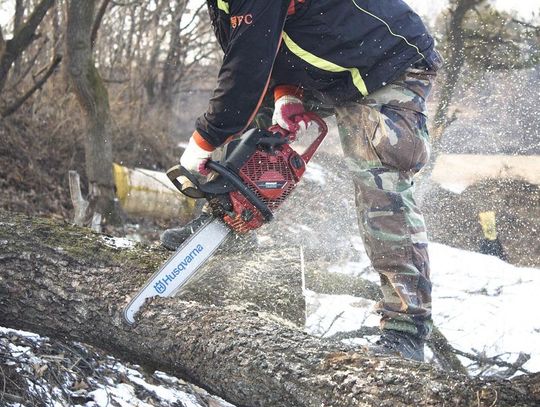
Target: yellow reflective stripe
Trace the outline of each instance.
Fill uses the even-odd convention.
[[[224,0],[217,0],[217,4],[218,8],[219,9],[223,11],[228,14],[229,14],[229,4]]]
[[[286,32],[283,32],[283,39],[288,49],[300,58],[310,64],[320,69],[332,72],[343,72],[348,71],[351,75],[353,84],[363,96],[368,94],[367,88],[358,69],[356,68],[350,68],[342,67],[334,63],[318,57],[302,48],[289,37]]]

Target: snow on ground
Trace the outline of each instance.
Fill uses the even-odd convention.
[[[129,407],[149,407],[153,406],[168,407],[234,407],[234,406],[196,386],[177,378],[158,371],[150,375],[136,365],[124,363],[89,346],[78,343],[64,343],[28,332],[0,327],[0,406],[13,407],[41,406],[46,407],[108,407],[112,406]]]
[[[306,326],[308,331],[314,335],[324,337],[330,337],[339,332],[343,332],[352,331],[364,326],[376,327],[380,318],[370,311],[375,302],[361,298],[348,295],[336,295],[318,294],[310,290],[306,290],[307,315]]]
[[[492,356],[507,352],[511,353],[510,357],[513,361],[521,351],[531,355],[531,360],[523,366],[530,371],[540,371],[540,317],[538,313],[538,293],[540,293],[540,269],[516,267],[494,257],[452,248],[438,244],[432,244],[430,251],[432,263],[434,322],[453,345],[458,349],[483,351]]]
[[[441,244],[431,243],[430,254],[432,265],[433,299],[434,322],[455,348],[472,353],[483,352],[490,357],[505,354],[504,360],[515,361],[520,351],[529,354],[531,358],[523,367],[531,371],[540,371],[540,317],[538,313],[538,296],[540,292],[540,269],[516,267],[494,257],[449,247]],[[319,335],[331,336],[340,331],[353,331],[363,326],[377,326],[379,317],[368,313],[374,302],[343,295],[320,295],[309,291],[307,295],[309,315],[307,323],[308,332]],[[329,271],[359,275],[373,281],[379,280],[377,274],[365,268],[365,264],[350,263],[340,268],[332,267]]]
[[[134,241],[126,238],[118,237],[106,236],[102,236],[101,238],[104,244],[110,247],[120,249],[130,249],[134,247],[135,243]]]

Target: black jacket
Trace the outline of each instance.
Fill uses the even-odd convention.
[[[196,129],[209,143],[217,147],[229,138],[242,132],[252,120],[268,88],[281,84],[294,85],[313,92],[337,104],[366,95],[391,82],[411,65],[423,58],[427,60],[433,49],[433,40],[418,15],[401,0],[207,0],[216,35],[225,54],[219,74],[218,83],[206,113],[197,120]]]

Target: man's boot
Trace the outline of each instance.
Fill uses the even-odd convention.
[[[211,215],[207,213],[202,212],[200,216],[196,218],[184,225],[177,228],[173,228],[165,230],[160,237],[161,242],[164,247],[170,250],[174,251],[188,238],[198,229],[205,223],[210,219]]]
[[[160,236],[160,240],[163,246],[169,250],[174,251],[196,231],[210,219],[211,215],[203,211],[200,216],[186,224],[177,228],[166,229]],[[243,252],[254,249],[257,245],[257,238],[252,232],[244,235],[235,235],[234,237],[233,244],[229,244],[226,250],[234,252]]]
[[[387,329],[389,330],[383,330],[381,336],[374,344],[367,346],[367,354],[375,356],[396,356],[411,360],[423,362],[424,360],[424,339],[410,333]]]

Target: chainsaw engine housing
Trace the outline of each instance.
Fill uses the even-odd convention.
[[[273,133],[269,130],[253,129],[244,134],[240,139],[231,143],[228,147],[228,153],[224,165],[238,175],[246,186],[273,212],[278,208],[295,187],[305,171],[306,164],[300,155],[289,145],[286,137],[278,133]],[[223,216],[225,221],[238,232],[245,232],[260,227],[265,221],[263,214],[239,191],[229,192],[229,198],[233,209]]]

